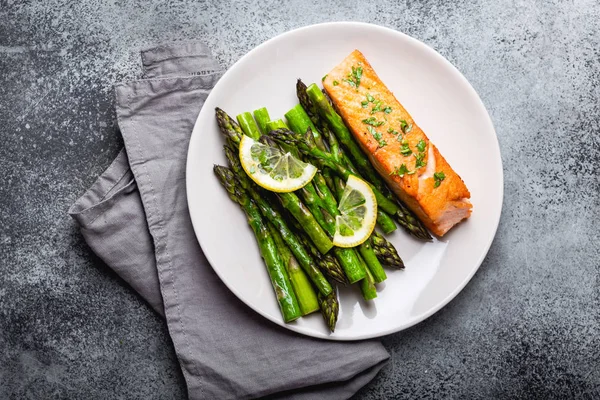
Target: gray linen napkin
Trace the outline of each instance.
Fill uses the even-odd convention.
[[[230,399],[263,397],[309,399],[347,399],[375,376],[389,356],[380,343],[375,341],[345,343],[319,340],[297,335],[266,320],[239,301],[221,282],[206,260],[196,240],[188,213],[185,182],[185,168],[188,143],[195,120],[208,94],[220,76],[219,67],[206,47],[200,43],[190,42],[162,46],[141,52],[146,79],[116,85],[116,103],[118,122],[126,146],[94,184],[68,211],[80,225],[83,236],[94,252],[136,290],[160,314],[165,317],[191,399]]]

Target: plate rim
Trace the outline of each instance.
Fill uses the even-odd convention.
[[[328,27],[336,28],[341,27],[378,29],[400,37],[418,46],[440,61],[462,82],[464,86],[477,101],[477,105],[483,112],[494,136],[495,142],[495,150],[499,163],[498,170],[499,174],[495,183],[500,187],[499,211],[493,222],[494,226],[487,244],[475,266],[462,282],[441,301],[426,312],[412,318],[400,326],[376,333],[370,334],[362,334],[355,337],[339,337],[318,332],[308,332],[293,324],[288,324],[275,318],[247,302],[237,289],[228,283],[214,266],[210,256],[204,252],[201,238],[199,234],[200,227],[194,222],[197,214],[190,206],[192,200],[189,189],[192,185],[190,172],[192,160],[191,153],[195,143],[199,137],[199,120],[204,111],[204,107],[200,110],[193,127],[186,155],[186,197],[188,204],[188,210],[196,238],[210,266],[227,288],[241,301],[247,306],[268,320],[282,327],[306,336],[335,341],[355,341],[382,337],[403,331],[429,318],[447,305],[463,290],[480,268],[492,245],[496,236],[499,225],[504,203],[504,172],[497,132],[488,111],[479,95],[463,74],[447,59],[427,44],[409,35],[395,29],[371,23],[350,21],[337,21],[307,25],[284,32],[265,41],[253,48],[236,61],[232,66],[225,71],[207,97],[204,103],[207,103],[215,91],[224,82],[226,77],[239,68],[243,61],[252,56],[256,52],[272,43],[303,32],[317,28]]]

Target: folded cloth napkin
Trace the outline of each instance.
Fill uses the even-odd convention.
[[[116,112],[125,147],[89,190],[68,211],[80,225],[83,236],[94,252],[136,290],[166,321],[191,399],[233,399],[261,397],[307,399],[347,399],[375,376],[389,356],[378,341],[348,342],[332,342],[297,335],[266,320],[239,301],[221,282],[210,266],[196,240],[188,212],[185,181],[185,170],[188,142],[197,116],[211,89],[220,77],[219,66],[202,43],[190,42],[162,46],[141,52],[145,79],[116,85]]]

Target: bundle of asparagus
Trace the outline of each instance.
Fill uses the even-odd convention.
[[[404,269],[404,264],[393,245],[380,233],[373,231],[367,240],[355,247],[345,248],[334,246],[332,241],[336,228],[336,219],[340,214],[338,207],[349,176],[356,176],[369,183],[377,201],[377,224],[385,234],[396,230],[395,220],[414,237],[425,240],[431,239],[427,231],[416,217],[398,200],[391,193],[358,146],[325,94],[314,83],[308,87],[299,80],[295,88],[300,103],[285,114],[287,123],[280,119],[272,120],[265,108],[237,115],[237,122],[220,108],[216,109],[217,122],[226,142],[224,149],[230,167],[215,166],[214,171],[230,198],[241,206],[255,235],[278,301],[285,323],[319,310],[331,332],[335,330],[339,309],[336,286],[358,283],[364,300],[371,300],[377,297],[376,285],[387,278],[384,266],[397,269]],[[242,141],[243,134],[319,167],[312,180],[296,192],[272,193],[258,186],[243,169],[237,152]]]

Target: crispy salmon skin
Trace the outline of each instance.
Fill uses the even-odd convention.
[[[423,222],[428,229],[438,236],[442,236],[455,225],[471,215],[470,192],[461,178],[452,168],[438,150],[391,92],[379,78],[360,50],[355,50],[326,75],[323,81],[324,88],[347,125],[375,168],[395,193]]]

